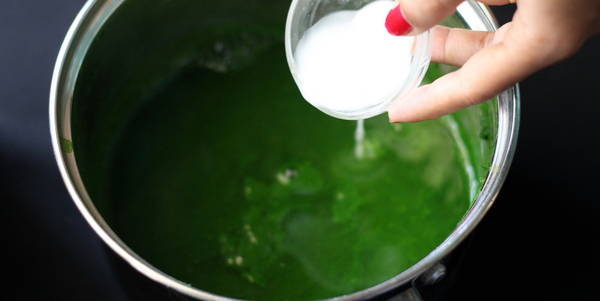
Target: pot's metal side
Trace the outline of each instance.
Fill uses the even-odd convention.
[[[132,251],[111,229],[98,212],[87,192],[78,172],[75,156],[71,147],[71,127],[70,123],[72,98],[79,68],[92,41],[103,24],[124,0],[89,0],[76,17],[65,38],[58,56],[53,75],[50,94],[50,127],[54,151],[58,166],[67,188],[78,209],[93,229],[110,248],[135,269],[147,277],[165,286],[190,297],[205,300],[236,300],[202,291],[175,279],[158,270]],[[479,223],[494,201],[506,176],[515,151],[519,119],[519,101],[518,86],[514,86],[499,95],[498,108],[498,136],[491,169],[478,198],[457,227],[445,241],[419,262],[393,278],[370,288],[351,294],[337,297],[330,300],[359,300],[371,298],[402,287],[408,287],[412,281],[438,263],[460,244]],[[495,30],[497,25],[489,9],[483,4],[472,1],[462,3],[458,10],[472,29]]]
[[[236,300],[215,295],[198,290],[165,274],[144,260],[134,252],[116,235],[98,212],[86,190],[81,178],[77,167],[75,155],[72,148],[71,123],[71,111],[72,99],[79,69],[88,50],[94,38],[105,22],[125,0],[88,0],[77,15],[69,29],[61,46],[54,69],[50,92],[49,111],[51,139],[56,161],[67,189],[76,206],[91,227],[109,247],[135,269],[152,280],[186,295],[204,300]]]

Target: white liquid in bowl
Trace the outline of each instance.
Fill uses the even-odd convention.
[[[396,5],[394,1],[380,0],[371,3],[356,11],[338,11],[325,16],[305,32],[295,50],[296,75],[299,87],[305,99],[315,106],[334,112],[359,112],[389,101],[396,96],[410,73],[414,37],[396,37],[388,33],[385,27],[385,20],[388,13]]]

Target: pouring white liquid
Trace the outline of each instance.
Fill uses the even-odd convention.
[[[354,154],[357,159],[361,159],[365,156],[364,142],[365,136],[364,121],[364,119],[357,120],[357,125],[355,131],[355,143]]]
[[[393,1],[382,0],[371,3],[356,11],[338,11],[325,16],[305,32],[295,51],[296,74],[300,89],[305,99],[315,106],[331,112],[353,112],[366,110],[387,101],[396,96],[410,72],[414,37],[396,37],[388,33],[385,27],[385,20],[388,13],[397,4]]]

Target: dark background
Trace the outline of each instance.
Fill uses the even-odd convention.
[[[522,121],[516,156],[508,178],[493,208],[467,242],[467,253],[448,299],[535,299],[600,300],[600,262],[600,210],[598,173],[600,169],[598,122],[600,118],[600,38],[594,38],[573,58],[540,72],[521,83],[522,103]],[[84,221],[66,192],[52,154],[48,125],[48,96],[52,70],[62,39],[74,17],[83,4],[84,0],[0,0],[0,199],[3,205],[2,218],[5,223],[1,247],[8,252],[2,271],[8,278],[8,300],[127,300],[110,266],[101,241]],[[494,10],[502,23],[509,20],[515,7],[505,7]]]

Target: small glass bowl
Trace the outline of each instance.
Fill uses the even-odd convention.
[[[408,76],[404,82],[399,82],[396,90],[372,104],[356,109],[345,111],[334,111],[311,102],[305,95],[297,74],[297,68],[294,55],[299,42],[306,31],[323,17],[334,12],[344,10],[357,10],[374,1],[388,1],[386,0],[293,0],[289,9],[286,23],[285,40],[286,56],[291,73],[304,98],[315,107],[327,114],[340,119],[355,120],[370,118],[385,112],[394,101],[420,85],[429,66],[431,55],[431,47],[430,32],[427,31],[414,37],[412,54]]]

